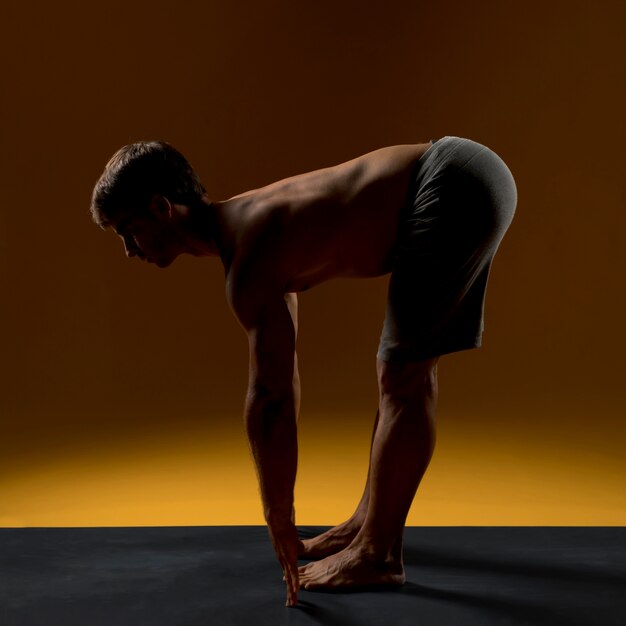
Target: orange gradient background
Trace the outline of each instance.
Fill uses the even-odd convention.
[[[219,200],[280,178],[340,162],[385,145],[423,142],[446,135],[469,137],[498,151],[515,175],[519,196],[518,212],[495,260],[488,292],[483,349],[446,356],[440,362],[439,447],[408,517],[411,525],[622,525],[626,520],[625,399],[625,188],[624,5],[613,2],[375,2],[120,2],[78,4],[62,1],[4,8],[2,46],[2,205],[0,211],[1,348],[0,407],[0,526],[204,525],[262,523],[261,507],[241,420],[247,370],[247,340],[224,302],[222,269],[218,260],[183,257],[165,271],[124,257],[120,240],[91,224],[88,208],[91,190],[109,157],[123,144],[146,139],[168,140],[190,159],[213,198]],[[332,281],[300,296],[299,359],[303,386],[296,513],[300,524],[336,524],[351,513],[362,491],[376,402],[375,355],[384,312],[387,279]]]

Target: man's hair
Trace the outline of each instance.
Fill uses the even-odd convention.
[[[111,157],[93,190],[90,210],[94,221],[103,228],[110,226],[111,220],[118,214],[142,215],[147,212],[149,202],[153,194],[161,194],[172,202],[191,206],[197,204],[206,191],[192,167],[182,154],[168,143],[160,141],[134,143],[122,147]]]

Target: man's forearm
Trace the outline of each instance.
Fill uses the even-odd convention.
[[[281,524],[290,521],[293,507],[293,492],[295,483],[297,464],[297,429],[296,424],[297,400],[294,394],[278,398],[248,396],[245,410],[245,421],[247,434],[256,467],[263,505],[265,519],[270,524]]]

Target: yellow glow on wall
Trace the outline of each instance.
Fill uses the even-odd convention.
[[[50,456],[1,480],[0,526],[84,526],[243,525],[263,523],[253,466],[240,422],[233,419],[233,429],[215,439],[209,429],[186,432],[163,432],[132,439],[112,450],[108,444],[89,449],[74,447],[71,455]],[[564,441],[556,430],[535,442],[531,437],[519,439],[507,429],[473,429],[469,419],[465,429],[449,424],[445,418],[441,420],[438,447],[409,515],[408,525],[623,525],[626,521],[626,502],[619,456],[606,449],[601,457]],[[300,420],[300,461],[296,496],[297,524],[332,525],[350,516],[360,497],[366,475],[371,416],[337,416],[333,419],[308,415]]]

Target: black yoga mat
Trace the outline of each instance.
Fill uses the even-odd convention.
[[[284,582],[264,527],[222,527],[43,528],[0,529],[0,623],[4,626],[196,626],[261,625],[424,626],[522,625],[613,626],[626,624],[626,529],[615,527],[414,527],[405,529],[405,564],[407,583],[397,590],[338,593],[300,591],[298,608],[285,608]],[[301,536],[310,537],[324,528],[301,527]]]

